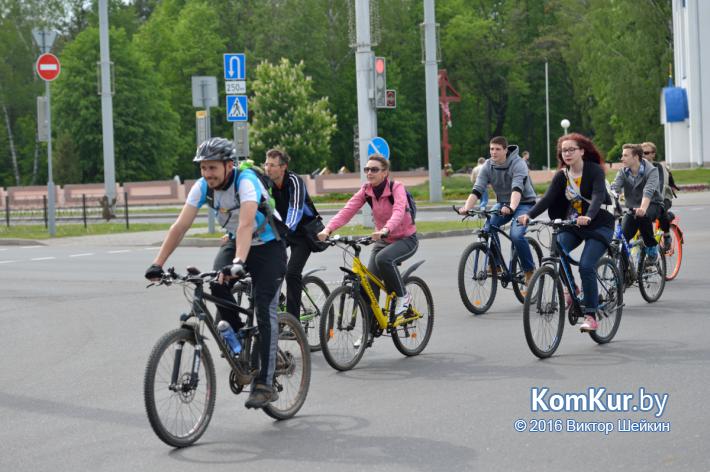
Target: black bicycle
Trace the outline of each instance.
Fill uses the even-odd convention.
[[[154,347],[149,357],[144,378],[144,401],[149,422],[159,438],[169,445],[176,447],[186,447],[198,440],[205,431],[212,417],[216,393],[216,379],[214,363],[206,343],[208,333],[212,336],[231,369],[229,384],[233,394],[240,394],[246,386],[250,386],[259,373],[259,345],[261,341],[255,320],[253,296],[250,291],[249,306],[244,308],[204,292],[204,285],[216,280],[219,273],[215,271],[203,273],[191,266],[186,275],[179,275],[171,267],[160,281],[148,286],[177,284],[183,286],[185,296],[191,305],[190,312],[180,315],[180,327],[163,335]],[[278,420],[292,418],[304,404],[309,389],[311,370],[310,352],[305,334],[298,319],[286,314],[280,314],[278,320],[279,328],[278,345],[273,387],[278,393],[278,399],[263,407],[264,413]],[[236,357],[217,330],[217,322],[206,306],[207,301],[234,310],[247,317],[246,326],[237,335],[242,340],[243,348]]]
[[[478,315],[482,314],[489,310],[495,299],[498,281],[504,289],[511,285],[518,300],[523,304],[525,296],[525,276],[517,250],[513,247],[509,264],[505,260],[499,240],[493,234],[501,235],[512,242],[508,234],[499,227],[490,224],[491,216],[500,214],[499,210],[472,209],[467,212],[463,219],[479,216],[485,218],[487,224],[474,232],[478,239],[465,248],[460,259],[458,269],[458,286],[461,299],[465,307],[472,313]],[[539,266],[543,255],[540,244],[533,238],[526,236],[527,240]],[[454,205],[453,209],[458,215],[458,210]]]
[[[559,244],[557,237],[565,227],[577,226],[575,220],[558,220],[549,222],[531,221],[529,225],[547,225],[553,228],[550,256],[543,258],[542,264],[535,272],[528,287],[523,310],[523,322],[526,341],[533,354],[540,358],[546,358],[552,355],[559,346],[564,328],[564,314],[566,310],[565,290],[571,303],[567,311],[568,320],[573,327],[583,315],[584,307],[571,267],[579,264]],[[618,331],[623,309],[623,283],[614,260],[605,256],[599,259],[596,269],[596,274],[599,291],[597,318],[598,330],[589,332],[592,339],[599,344],[609,343]]]

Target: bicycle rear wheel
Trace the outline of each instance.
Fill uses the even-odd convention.
[[[672,242],[671,246],[667,248],[664,247],[664,251],[667,261],[667,271],[665,279],[668,281],[674,280],[678,275],[681,266],[683,254],[683,237],[680,230],[676,224],[671,224],[670,231]]]
[[[597,330],[589,332],[592,339],[597,343],[602,344],[610,342],[614,337],[618,330],[620,324],[623,308],[623,284],[614,260],[608,257],[602,257],[597,264],[597,278],[599,290],[599,309],[597,313],[598,323]]]
[[[540,358],[546,358],[551,356],[559,346],[564,328],[565,310],[562,285],[561,281],[553,267],[546,265],[537,269],[530,282],[525,299],[523,310],[523,320],[525,336],[528,345],[533,354]]]
[[[641,295],[648,303],[656,302],[662,295],[665,285],[666,263],[665,256],[660,250],[655,262],[651,263],[647,257],[644,251],[642,251],[639,263],[638,276],[638,282]]]
[[[516,298],[522,303],[524,303],[525,295],[524,283],[525,277],[516,251],[514,249],[511,259],[511,272],[513,275],[512,285]],[[530,246],[533,257],[538,267],[541,265],[543,256],[542,249],[538,241],[530,237],[525,237]]]
[[[368,311],[359,293],[350,285],[343,285],[333,290],[324,304],[320,324],[320,344],[325,358],[329,365],[340,372],[352,369],[361,359],[367,346],[369,329],[368,316]]]
[[[472,313],[477,315],[485,313],[491,306],[495,298],[497,287],[497,274],[495,264],[485,244],[481,242],[474,242],[465,248],[461,256],[458,269],[458,286],[461,299],[465,307]]]
[[[307,338],[309,347],[311,351],[317,351],[321,349],[320,344],[319,334],[321,311],[330,291],[324,281],[315,276],[307,276],[302,279],[303,290],[301,297],[301,307],[300,320]]]
[[[276,365],[274,376],[274,387],[278,392],[279,398],[275,401],[270,403],[263,407],[264,412],[271,417],[280,420],[291,418],[298,412],[305,402],[309,389],[311,373],[311,361],[307,338],[299,321],[287,313],[279,313],[279,332]]]
[[[168,445],[179,448],[189,446],[198,440],[205,431],[211,419],[214,408],[216,393],[214,362],[205,344],[196,344],[194,331],[182,328],[167,332],[155,345],[150,355],[144,377],[144,399],[147,415],[152,428],[158,437]],[[192,374],[196,352],[199,357],[199,366],[195,379]]]
[[[409,276],[405,282],[406,291],[411,295],[412,299],[410,308],[404,316],[409,317],[419,316],[411,321],[399,326],[392,331],[392,339],[395,346],[401,353],[407,356],[415,356],[422,352],[428,343],[432,333],[434,322],[434,309],[433,298],[429,289],[425,282],[417,276]]]

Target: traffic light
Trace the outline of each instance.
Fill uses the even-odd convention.
[[[374,99],[376,108],[384,108],[387,106],[386,99],[386,63],[384,57],[375,57],[374,68]]]
[[[388,89],[386,92],[386,108],[396,108],[396,90],[392,89]]]

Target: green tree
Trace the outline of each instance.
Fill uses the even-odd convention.
[[[159,5],[152,15],[135,36],[135,45],[148,56],[163,79],[172,109],[177,112],[179,123],[179,135],[173,143],[174,153],[180,157],[177,163],[176,171],[179,175],[190,178],[196,175],[197,171],[189,158],[195,153],[195,109],[192,105],[191,80],[192,75],[205,76],[220,76],[222,71],[222,56],[226,51],[224,38],[220,37],[214,26],[218,24],[218,13],[205,2],[198,0],[167,0]],[[224,112],[224,108],[213,109],[212,136],[226,135],[228,129],[221,118]],[[220,103],[224,103],[224,99],[220,99]]]
[[[291,167],[294,171],[303,173],[310,172],[324,165],[329,152],[330,141],[336,126],[336,117],[329,111],[327,98],[314,99],[314,95],[311,78],[304,75],[304,63],[292,64],[288,59],[282,59],[276,66],[264,61],[256,69],[256,80],[252,83],[253,97],[251,103],[253,114],[251,133],[252,141],[251,154],[258,160],[268,148],[277,146],[285,148],[293,160]]]
[[[113,113],[116,173],[117,182],[169,178],[174,170],[177,156],[173,145],[177,138],[177,118],[171,107],[161,81],[144,57],[132,47],[124,31],[110,29],[111,58],[115,69],[115,93],[113,97]],[[99,59],[99,31],[95,28],[87,28],[66,47],[62,56],[63,72],[56,82],[54,98],[54,122],[58,129],[58,173],[68,182],[101,182],[103,175],[103,144],[100,97],[97,93],[97,75],[96,64]]]

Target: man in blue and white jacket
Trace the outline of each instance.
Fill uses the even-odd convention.
[[[259,346],[260,363],[262,367],[245,405],[249,408],[260,408],[277,399],[278,395],[273,388],[273,375],[275,370],[278,335],[277,302],[286,267],[286,253],[284,244],[260,208],[264,199],[268,197],[267,190],[252,169],[238,170],[234,163],[234,148],[229,140],[222,138],[210,138],[198,147],[194,162],[199,163],[202,177],[192,187],[181,212],[176,221],[171,227],[153,263],[144,276],[150,280],[160,279],[163,273],[163,266],[168,258],[177,247],[192,224],[201,206],[207,203],[216,211],[218,221],[231,237],[225,239],[214,261],[213,268],[221,271],[225,276],[238,277],[250,272],[254,286],[255,311],[261,340],[269,340]],[[219,317],[229,322],[236,333],[244,325],[237,312],[218,306]],[[236,303],[229,283],[213,283],[210,288],[214,296]],[[272,218],[281,218],[274,209]]]
[[[299,317],[300,311],[302,288],[302,273],[306,263],[312,252],[312,245],[317,244],[313,241],[317,232],[323,229],[322,225],[312,234],[308,235],[305,225],[320,218],[300,176],[288,169],[290,157],[286,152],[279,149],[272,149],[267,151],[264,166],[265,172],[273,182],[272,195],[275,201],[276,208],[281,215],[285,215],[285,224],[288,228],[287,243],[290,249],[286,274],[287,296],[287,312]]]

